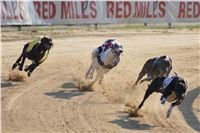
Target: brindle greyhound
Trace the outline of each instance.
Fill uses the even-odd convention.
[[[178,105],[184,100],[186,93],[187,87],[187,83],[183,78],[179,76],[165,77],[161,76],[163,77],[158,77],[151,82],[146,91],[144,97],[142,101],[139,105],[130,115],[130,116],[134,116],[137,112],[143,105],[145,101],[153,92],[162,93],[163,95],[162,94],[160,101],[161,99],[161,104],[163,104],[167,101],[169,102],[173,102],[169,108],[167,114],[167,118],[170,116],[171,112],[174,107],[174,106]]]
[[[145,63],[137,79],[134,84],[135,85],[137,85],[140,80],[140,84],[141,83],[145,81],[150,81],[154,79],[159,76],[168,76],[172,69],[172,59],[168,56],[164,56],[166,55],[154,58],[148,59]],[[147,74],[147,78],[143,79],[141,78],[146,74]]]
[[[53,45],[52,39],[46,36],[44,36],[37,40],[34,40],[25,44],[22,52],[20,56],[14,64],[13,63],[12,70],[14,70],[18,65],[21,72],[23,70],[23,66],[26,58],[27,58],[32,61],[32,64],[26,67],[25,67],[24,71],[28,71],[27,75],[30,77],[34,69],[46,59],[49,53],[49,51]],[[20,62],[21,60],[21,64]]]

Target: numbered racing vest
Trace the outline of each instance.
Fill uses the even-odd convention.
[[[40,40],[34,40],[30,42],[29,43],[28,47],[26,51],[26,52],[30,52],[35,45],[39,43],[38,41]]]
[[[39,63],[40,65],[43,61],[44,63],[44,59],[45,61],[48,56],[49,52],[49,50],[47,50],[44,55],[39,61]]]
[[[163,85],[163,89],[165,89],[172,81],[175,77],[173,76],[171,77],[166,77],[164,80]]]
[[[166,77],[164,80],[163,85],[163,89],[164,91],[173,80],[175,77],[173,76],[171,77]],[[173,102],[176,98],[176,96],[175,92],[171,92],[173,93],[171,94],[167,97],[167,101],[169,102]]]

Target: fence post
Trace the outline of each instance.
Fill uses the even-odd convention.
[[[97,30],[98,26],[99,25],[95,24],[95,30]]]
[[[168,23],[168,28],[171,28],[171,22]]]
[[[18,27],[18,31],[21,31],[21,26],[20,25],[16,26]]]

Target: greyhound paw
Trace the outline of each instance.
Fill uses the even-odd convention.
[[[99,80],[98,84],[101,85],[102,85],[102,80]]]
[[[129,113],[129,117],[139,117],[143,115],[141,115],[136,111],[134,111]]]
[[[135,84],[132,84],[132,88],[135,88],[137,85],[137,83],[133,83]]]
[[[172,111],[173,110],[168,110],[167,113],[166,118],[169,118]]]
[[[26,73],[29,69],[28,70],[28,65],[26,65],[24,70]]]
[[[85,79],[88,79],[89,78],[87,73],[85,76]]]
[[[14,65],[13,63],[12,70],[13,70],[17,67],[17,63],[15,63]]]
[[[138,84],[139,83],[140,84],[144,82],[144,80],[142,80],[137,83]]]
[[[163,104],[164,105],[167,100],[165,97],[161,97],[160,101],[162,105]]]
[[[93,76],[86,75],[85,78],[86,79],[93,79]]]
[[[27,75],[29,78],[31,76],[31,72],[28,72]]]
[[[167,113],[166,118],[169,118],[171,114],[172,110],[172,109],[175,107],[171,105],[168,110]]]
[[[24,69],[20,66],[19,69],[21,71]]]

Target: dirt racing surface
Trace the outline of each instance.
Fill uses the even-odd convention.
[[[161,31],[163,30],[134,31],[136,30],[123,31],[117,30],[112,35],[112,31],[105,31],[93,34],[88,34],[73,36],[68,36],[60,38],[52,36],[54,44],[46,61],[37,68],[32,74],[30,78],[26,76],[25,72],[11,71],[11,67],[20,54],[24,44],[31,40],[30,38],[26,39],[26,33],[23,40],[17,39],[10,39],[9,42],[4,39],[2,43],[2,59],[1,90],[2,115],[1,113],[2,127],[2,133],[12,133],[16,132],[33,133],[49,132],[50,133],[86,133],[90,132],[105,133],[183,133],[191,133],[200,132],[200,90],[199,39],[200,35],[198,31],[181,30]],[[163,105],[160,104],[160,98],[161,94],[155,93],[148,98],[140,112],[142,116],[138,117],[129,117],[125,110],[125,104],[129,102],[134,105],[137,106],[142,99],[148,84],[148,82],[143,83],[134,88],[130,86],[136,79],[145,61],[149,58],[162,55],[169,55],[173,61],[173,70],[186,79],[189,87],[186,99],[179,107],[175,107],[170,117],[166,119],[166,113],[170,103]],[[119,65],[106,74],[101,85],[96,84],[92,87],[93,91],[82,91],[78,90],[76,85],[82,83],[86,83],[85,74],[91,62],[91,53],[94,48],[100,45],[108,38],[115,38],[122,43],[124,50],[121,61]],[[12,81],[8,80],[9,76],[18,74],[25,80],[21,82]],[[26,60],[25,65],[30,64],[30,61]],[[3,37],[8,36],[2,33]],[[172,71],[170,75],[174,75]]]

